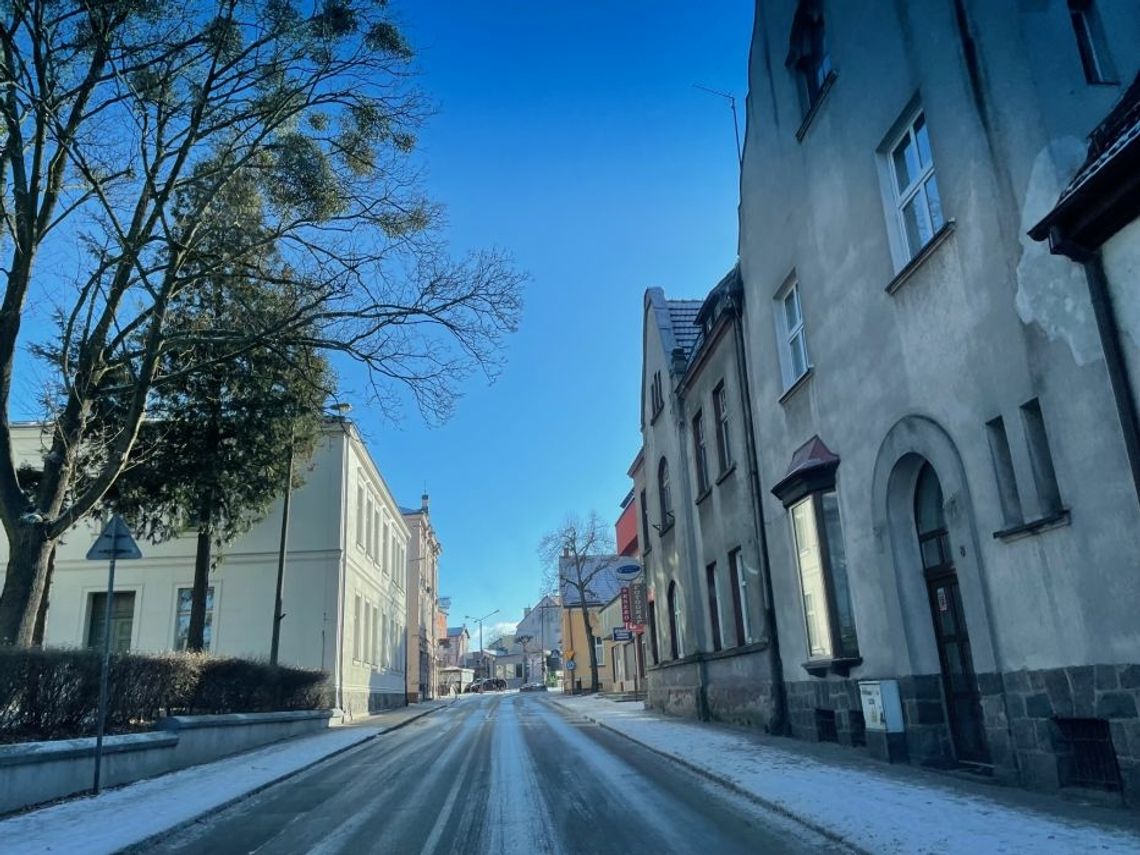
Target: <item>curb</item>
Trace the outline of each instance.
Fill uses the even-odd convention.
[[[781,815],[860,855],[876,855],[872,851],[863,848],[832,829],[797,814],[787,807],[760,796],[729,779],[720,776],[697,764],[646,743],[583,711],[576,710],[552,698],[551,702],[564,710],[592,722],[598,726],[673,762],[702,777],[724,787],[732,792],[773,812]]]
[[[248,791],[209,808],[194,816],[181,821],[161,831],[157,832],[118,850],[116,855],[132,855],[144,852],[152,845],[199,822],[206,816],[223,811],[267,789],[304,772],[332,758],[358,748],[384,735],[400,729],[439,710],[452,706],[453,702],[433,707],[365,737],[358,741],[335,750],[306,764],[263,783]]]

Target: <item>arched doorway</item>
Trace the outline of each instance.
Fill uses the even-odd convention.
[[[923,462],[914,489],[914,520],[930,607],[951,734],[957,758],[960,762],[986,764],[990,762],[973,659],[944,508],[942,488],[937,474],[929,462]]]

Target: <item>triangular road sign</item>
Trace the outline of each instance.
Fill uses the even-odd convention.
[[[99,536],[86,555],[86,560],[135,559],[142,559],[142,554],[125,523],[119,515],[115,514],[106,525]]]

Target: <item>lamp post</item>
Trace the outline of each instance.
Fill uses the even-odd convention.
[[[500,609],[497,609],[481,617],[475,617],[468,615],[463,618],[466,620],[471,620],[479,624],[479,640],[480,660],[485,671],[486,669],[485,655],[483,648],[483,638],[482,634],[483,628],[483,622],[488,618],[499,613]]]
[[[286,557],[292,486],[294,450],[294,428],[291,423],[288,449],[287,468],[282,514],[282,520],[275,586],[275,602],[272,626],[270,657],[270,666],[278,665],[281,622],[285,615],[283,611],[283,585]],[[351,404],[338,402],[322,410],[326,412],[331,409],[341,421],[351,409]]]

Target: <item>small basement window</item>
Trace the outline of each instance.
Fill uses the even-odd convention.
[[[838,736],[836,714],[834,710],[816,708],[815,712],[818,741],[838,743]]]
[[[1056,722],[1059,733],[1057,744],[1059,778],[1062,787],[1077,787],[1113,791],[1121,791],[1121,779],[1108,721],[1104,719],[1086,718],[1057,718]]]

